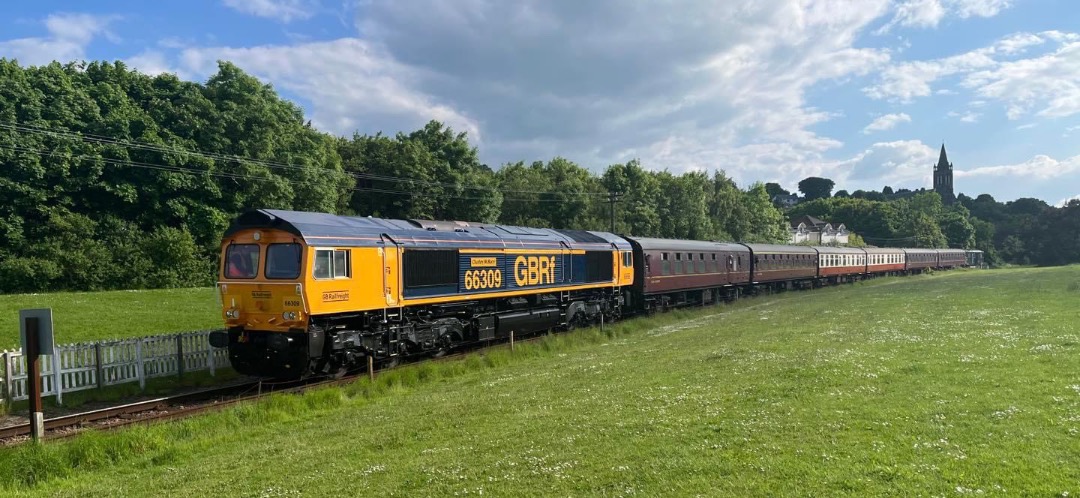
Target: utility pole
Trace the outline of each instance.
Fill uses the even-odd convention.
[[[620,193],[615,191],[609,192],[610,212],[611,232],[615,233],[616,229],[615,224],[615,204],[618,202]]]

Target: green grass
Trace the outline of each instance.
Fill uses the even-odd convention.
[[[1080,490],[1080,337],[1075,326],[1080,266],[1063,268],[952,272],[753,298],[737,304],[625,322],[602,333],[590,329],[468,359],[408,367],[348,386],[296,396],[280,396],[198,419],[62,443],[0,450],[0,494],[58,496],[195,496],[486,495],[817,496],[1076,495]]]
[[[19,348],[19,332],[18,313],[20,309],[35,308],[52,308],[56,343],[61,344],[143,336],[222,327],[220,307],[215,288],[198,288],[194,289],[177,289],[6,295],[0,295],[0,316],[5,317],[0,328],[0,349]]]

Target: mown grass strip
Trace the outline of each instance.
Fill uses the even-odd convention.
[[[105,434],[89,449],[68,443],[0,452],[0,483],[9,493],[39,495],[250,495],[273,496],[369,494],[388,495],[791,495],[1075,495],[1080,471],[1080,373],[1072,284],[1080,280],[1080,267],[982,272],[961,272],[754,298],[737,304],[625,322],[601,332],[591,329],[523,345],[512,355],[505,350],[457,361],[412,366],[342,388],[271,399],[210,416],[144,429],[133,436]],[[31,473],[19,466],[27,459],[41,462]],[[126,436],[147,440],[136,446]]]
[[[8,317],[0,327],[0,350],[19,347],[18,310],[31,308],[52,308],[56,343],[61,344],[136,337],[186,331],[220,328],[222,323],[219,299],[214,288],[196,288],[192,289],[176,289],[0,295],[0,316]]]

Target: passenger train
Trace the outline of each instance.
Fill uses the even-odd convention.
[[[232,365],[239,373],[280,378],[297,378],[315,375],[337,375],[372,358],[380,363],[417,355],[437,355],[459,346],[577,326],[682,306],[711,304],[766,289],[804,288],[877,276],[968,266],[964,250],[934,249],[814,247],[631,237],[596,231],[548,229],[445,221],[399,220],[265,209],[242,213],[223,234],[219,288],[226,331],[210,335],[214,347],[227,347]]]

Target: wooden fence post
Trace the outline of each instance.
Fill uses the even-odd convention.
[[[207,345],[208,359],[208,366],[211,377],[216,376],[215,359],[214,361],[215,348],[209,344],[209,340],[206,341]]]
[[[4,380],[2,388],[3,388],[3,402],[6,407],[10,407],[13,395],[12,384],[12,369],[11,364],[12,356],[9,352],[5,351],[0,356],[3,362],[3,366]]]
[[[104,386],[104,373],[101,346],[101,342],[95,342],[95,365],[96,385],[98,389],[102,389]]]
[[[55,394],[57,405],[62,405],[62,394],[63,388],[62,384],[63,380],[61,369],[60,347],[54,346],[52,357],[54,384]]]
[[[178,378],[182,379],[184,372],[184,362],[183,339],[183,335],[181,334],[176,335],[177,359]]]
[[[374,376],[373,357],[369,354],[367,357],[368,373],[369,377],[369,381],[373,383],[374,381]]]
[[[514,346],[514,332],[512,329],[510,332],[509,338],[510,352],[514,352],[515,347]]]
[[[142,350],[143,338],[137,339],[135,344],[136,348],[136,375],[138,379],[141,391],[145,389],[145,380],[144,363]]]

